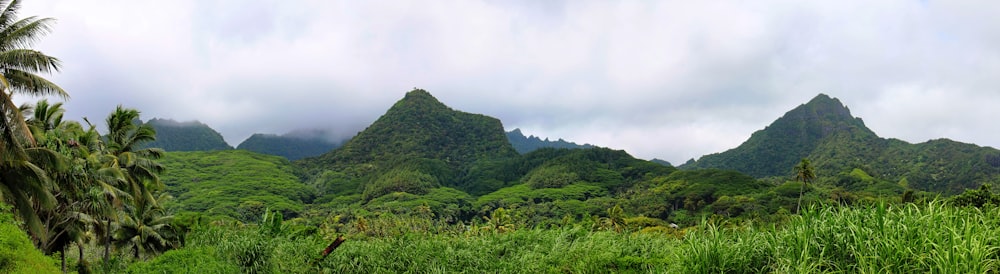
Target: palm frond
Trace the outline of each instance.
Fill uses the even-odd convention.
[[[17,20],[17,12],[20,7],[20,1],[16,0],[10,1],[0,1],[0,6],[4,7],[2,12],[0,12],[0,27],[4,27],[8,26],[16,20]]]
[[[55,57],[49,56],[39,51],[28,49],[10,49],[12,50],[0,51],[0,63],[4,69],[14,69],[34,73],[43,73],[48,74],[59,69],[61,65],[61,61]]]
[[[34,96],[57,96],[64,99],[69,98],[69,95],[62,88],[48,80],[41,77],[35,74],[21,70],[11,68],[3,70],[3,75],[5,76],[11,91],[15,93],[24,94]]]
[[[17,21],[5,26],[0,32],[0,50],[6,50],[29,47],[36,42],[43,36],[51,32],[51,26],[56,20],[52,18],[39,18],[35,16],[30,16]]]
[[[26,122],[20,111],[20,108],[15,105],[12,100],[10,94],[0,89],[0,143],[0,159],[11,161],[17,161],[26,160],[27,156],[23,149],[25,144],[34,145],[34,139]]]

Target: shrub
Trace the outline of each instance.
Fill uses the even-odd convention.
[[[54,259],[45,256],[38,250],[34,247],[25,231],[21,230],[15,222],[10,212],[10,207],[4,204],[0,204],[0,273],[58,273],[57,263]]]
[[[241,271],[240,267],[217,257],[215,250],[209,247],[193,247],[169,251],[148,262],[138,262],[128,267],[125,273],[237,273]]]

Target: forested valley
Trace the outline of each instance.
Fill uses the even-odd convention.
[[[61,62],[29,47],[50,29],[51,18],[17,17],[19,2],[11,0],[0,15],[0,229],[0,273],[432,273],[473,272],[500,273],[742,273],[787,272],[990,273],[1000,272],[1000,197],[990,188],[1000,180],[1000,150],[944,139],[915,144],[878,136],[837,99],[823,94],[791,110],[736,148],[694,159],[676,167],[667,162],[640,160],[621,150],[524,136],[519,129],[507,133],[499,118],[452,109],[423,89],[412,89],[369,126],[342,144],[314,138],[274,141],[280,137],[259,135],[235,149],[206,124],[157,119],[143,123],[140,110],[118,105],[99,124],[64,119],[63,101],[44,99],[16,106],[14,96],[69,98],[69,93],[40,75],[59,71]],[[319,156],[305,151],[324,150]]]

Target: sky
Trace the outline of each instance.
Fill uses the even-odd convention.
[[[943,138],[1000,148],[1000,1],[559,1],[456,0],[452,1],[362,1],[306,0],[270,1],[210,0],[147,1],[139,0],[26,0],[19,15],[56,18],[53,30],[33,47],[62,61],[61,71],[48,77],[72,96],[65,104],[67,119],[103,120],[118,104],[140,110],[144,119],[158,117],[183,121],[198,120],[218,130],[233,147],[255,133],[281,133],[304,128],[332,129],[333,138],[347,138],[362,130],[414,87],[424,89],[454,109],[500,118],[507,130],[519,128],[526,134],[622,149],[642,159],[660,158],[676,164],[735,147],[785,113],[821,93],[840,99],[877,134],[914,143]],[[19,102],[32,102],[38,98],[22,97]]]

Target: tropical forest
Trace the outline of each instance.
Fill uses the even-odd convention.
[[[61,60],[31,47],[52,30],[53,19],[19,14],[20,1],[1,1],[0,30],[0,273],[1000,273],[1000,194],[990,188],[1000,182],[1000,149],[940,138],[917,144],[879,136],[838,99],[822,93],[790,110],[734,148],[675,165],[662,160],[643,160],[614,148],[527,136],[519,129],[507,130],[498,118],[451,108],[424,89],[404,90],[376,121],[346,140],[332,140],[307,134],[256,134],[237,146],[228,145],[220,133],[204,123],[145,117],[142,110],[119,104],[99,120],[66,120],[64,104],[76,93],[46,79],[63,67]]]

